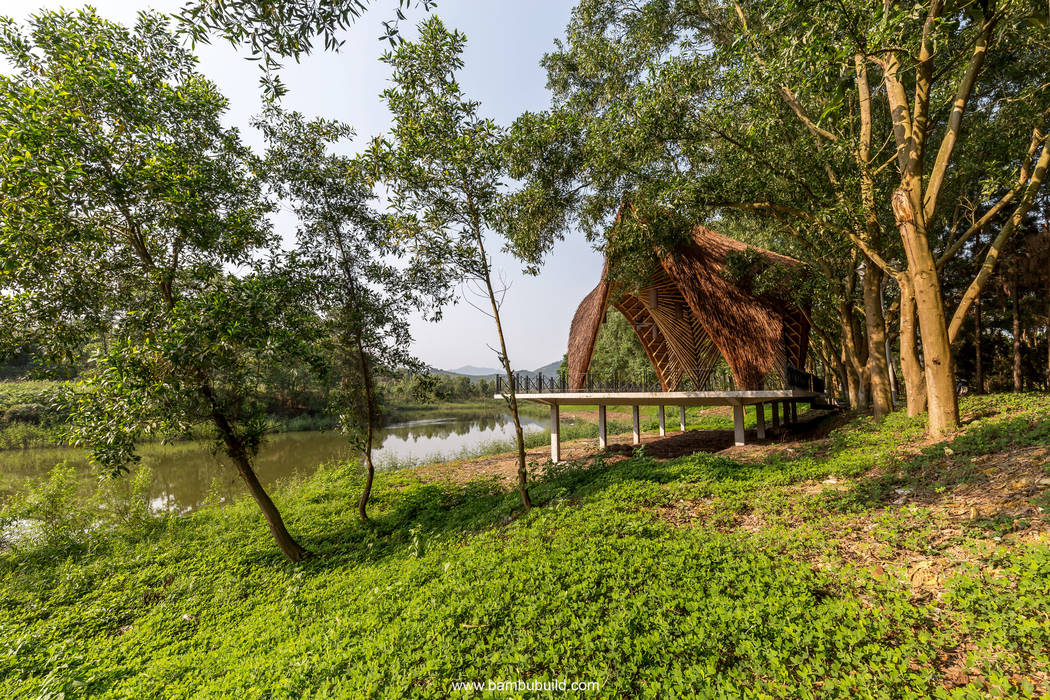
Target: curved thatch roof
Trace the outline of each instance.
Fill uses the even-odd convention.
[[[808,345],[809,325],[805,307],[786,293],[755,294],[727,279],[723,272],[725,259],[730,252],[750,250],[759,254],[770,264],[802,268],[800,261],[726,237],[700,226],[694,227],[691,241],[660,257],[660,263],[643,288],[628,292],[609,282],[609,263],[607,259],[600,282],[578,307],[570,331],[568,358],[570,390],[580,390],[585,384],[598,333],[610,303],[628,319],[636,331],[665,391],[676,390],[687,377],[697,389],[704,387],[720,355],[726,359],[738,389],[757,389],[774,372],[782,375],[785,365],[803,366]]]

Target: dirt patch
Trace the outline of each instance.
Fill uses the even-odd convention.
[[[733,414],[730,406],[712,406],[697,410],[694,406],[689,408],[689,421],[700,419],[717,417],[731,419]],[[567,409],[563,407],[560,414],[563,418],[571,418],[597,424],[598,408],[590,409],[583,408],[577,409]],[[630,410],[606,410],[607,420],[629,423],[634,419]],[[678,424],[678,416],[677,407],[669,406],[667,412],[667,419],[668,423]]]

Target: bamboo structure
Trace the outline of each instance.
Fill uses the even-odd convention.
[[[738,390],[761,389],[773,374],[782,385],[788,369],[804,367],[810,332],[807,306],[783,290],[756,294],[727,278],[723,268],[727,256],[735,251],[753,251],[768,265],[788,266],[794,276],[805,274],[805,266],[798,260],[734,240],[698,225],[691,230],[691,241],[670,251],[655,254],[658,261],[642,288],[630,290],[610,280],[610,261],[607,257],[600,282],[579,305],[571,325],[568,353],[569,391],[580,391],[585,385],[597,337],[610,305],[623,314],[635,330],[664,391],[677,391],[687,379],[696,391],[705,388],[721,356],[726,360]]]

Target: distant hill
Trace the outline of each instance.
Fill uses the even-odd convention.
[[[473,379],[491,379],[497,376],[503,376],[503,370],[499,369],[478,367],[470,365],[466,365],[452,370],[444,370],[433,368],[432,371],[443,374],[467,376]],[[541,373],[547,377],[556,375],[561,364],[559,360],[543,366],[534,370],[517,370],[518,374],[534,377]]]
[[[561,365],[561,360],[558,360],[528,373],[533,375],[541,373],[545,376],[550,376],[557,375]]]
[[[470,365],[466,365],[455,369],[447,370],[446,371],[451,374],[455,374],[480,377],[503,373],[500,369],[478,367]]]

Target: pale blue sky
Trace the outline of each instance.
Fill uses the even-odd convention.
[[[469,39],[460,80],[468,95],[481,101],[485,114],[507,125],[522,111],[544,109],[549,103],[545,74],[538,62],[557,36],[562,36],[574,3],[569,0],[440,0],[436,12],[448,25],[464,32]],[[601,270],[601,258],[579,234],[559,244],[538,277],[523,276],[516,260],[497,251],[493,262],[511,283],[503,309],[509,353],[515,368],[532,369],[561,358],[566,349],[569,325],[577,304],[595,284]],[[390,18],[393,1],[375,3],[359,24],[346,33],[346,46],[337,54],[318,53],[286,66],[282,76],[291,93],[283,99],[286,106],[306,113],[340,119],[353,125],[362,141],[387,130],[390,116],[377,96],[386,85],[390,71],[377,60],[387,44],[377,41],[383,20]],[[463,302],[448,309],[441,323],[431,324],[413,318],[414,353],[422,360],[441,369],[465,365],[497,366],[497,357],[486,345],[497,345],[493,321]],[[260,145],[248,122],[259,110],[258,69],[225,43],[197,47],[202,69],[231,101],[230,123],[241,127],[250,143]],[[182,5],[181,0],[66,2],[34,0],[6,0],[0,12],[21,19],[41,8],[95,6],[105,17],[130,23],[138,10],[149,8],[172,13]],[[414,37],[414,24],[425,15],[417,9],[401,27],[406,37]],[[500,241],[494,236],[490,248],[498,249]]]

